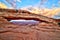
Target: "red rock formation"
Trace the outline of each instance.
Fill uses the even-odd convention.
[[[6,12],[3,11],[2,13],[0,10],[1,15],[0,13],[0,40],[60,40],[60,28],[56,21],[50,18],[42,16],[42,15],[31,14],[28,12],[29,13],[25,12],[22,12],[25,14],[19,13],[14,13],[14,14],[6,11]],[[33,25],[28,24],[24,26],[22,25],[16,25],[12,23],[11,24],[8,20],[9,17],[9,21],[10,20],[14,18],[19,18],[17,19],[21,18],[19,19],[26,19],[24,20],[29,19],[29,20],[32,19],[37,20],[42,22],[37,23],[39,24]]]

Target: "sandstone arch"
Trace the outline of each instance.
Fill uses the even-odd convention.
[[[30,14],[32,13],[27,11],[21,10],[20,11],[22,13],[19,13],[19,11],[17,13],[16,10],[10,9],[0,9],[0,40],[60,40],[60,28],[58,24],[54,19],[46,17],[41,15],[33,14],[34,13]],[[11,24],[8,20],[9,17],[9,20],[14,18],[17,19],[15,18],[20,19],[18,18],[28,20],[32,19],[37,20],[42,22],[40,23],[39,23],[36,25],[28,25],[28,24],[24,26],[16,25],[12,23]],[[4,11],[1,11],[2,10]],[[9,10],[9,11],[8,12],[8,10]],[[12,11],[11,12],[11,10],[12,10]]]

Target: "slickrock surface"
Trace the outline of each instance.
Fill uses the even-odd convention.
[[[46,21],[46,20],[42,20],[43,18],[41,16],[38,18],[36,19],[38,19],[41,21],[42,22],[37,23],[39,24],[33,25],[28,24],[24,26],[22,25],[16,25],[12,23],[7,20],[8,19],[8,17],[9,19],[12,18],[14,18],[14,16],[10,17],[8,16],[4,16],[1,14],[3,16],[0,16],[0,40],[60,40],[60,29],[59,25],[54,21],[56,20],[51,19],[53,21],[53,22]],[[28,18],[29,17],[32,15],[29,16],[27,15],[23,16],[22,14],[23,17],[22,18],[25,19],[29,19],[30,20],[32,18]],[[47,18],[45,19],[50,20],[50,18],[48,18],[46,17]],[[26,18],[24,18],[26,16],[28,17]],[[32,14],[35,16],[37,15]],[[17,19],[18,17],[15,16]],[[21,19],[21,16],[19,16],[20,18]],[[40,20],[39,18],[41,17],[41,18]],[[6,15],[7,15],[7,14],[6,13]],[[34,19],[34,18],[33,17],[33,19]],[[55,25],[55,23],[56,23],[56,24]],[[44,17],[44,18],[45,18],[45,17]],[[6,18],[7,18],[7,19],[6,19]]]

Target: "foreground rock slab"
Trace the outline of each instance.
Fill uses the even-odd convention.
[[[20,25],[22,26],[18,25],[16,25],[8,22],[6,21],[4,22],[3,20],[0,24],[0,40],[60,40],[60,27],[56,25],[54,25],[50,23],[48,23],[42,22],[36,25],[29,25],[29,24],[25,26]]]

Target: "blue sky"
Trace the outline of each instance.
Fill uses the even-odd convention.
[[[39,3],[41,3],[41,0],[20,0],[21,2],[16,1],[16,8],[19,8],[31,5],[34,6],[40,6]],[[48,8],[51,8],[52,5],[55,5],[57,7],[60,7],[59,4],[60,6],[60,4],[57,3],[60,1],[60,0],[48,0],[45,4],[44,2],[44,6]],[[11,7],[11,5],[7,2],[5,1],[7,0],[0,0],[0,2],[4,3],[5,4],[9,7]],[[9,1],[14,2],[12,0]]]
[[[22,7],[32,5],[32,6],[39,2],[39,0],[28,0],[24,1],[26,0],[21,0],[21,3],[19,3],[17,2],[18,7]]]

